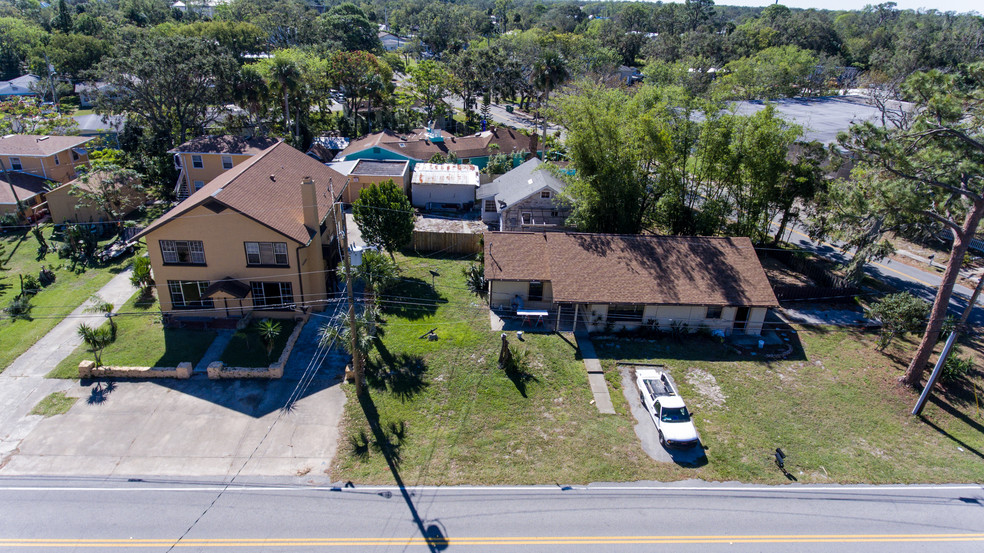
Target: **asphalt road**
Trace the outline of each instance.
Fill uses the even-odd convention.
[[[866,273],[879,281],[887,283],[901,290],[907,291],[932,303],[942,280],[942,274],[921,270],[913,266],[886,258],[876,262],[869,263],[866,268]],[[824,242],[816,242],[809,238],[804,228],[795,224],[785,235],[786,241],[808,251],[812,251],[840,262],[846,262],[852,255],[835,244]],[[950,311],[958,317],[966,306],[973,291],[957,283],[950,301]],[[969,322],[973,325],[984,325],[984,309],[978,308],[971,312]],[[984,305],[984,295],[977,302],[978,306]]]
[[[984,546],[984,489],[980,485],[855,487],[702,485],[593,485],[586,487],[453,488],[338,488],[269,483],[241,484],[225,489],[218,483],[173,480],[141,481],[2,479],[0,483],[0,550],[171,551],[309,551],[332,550],[389,551],[653,551],[671,545],[674,551],[936,551],[981,551]]]

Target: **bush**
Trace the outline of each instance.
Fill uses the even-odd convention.
[[[869,309],[867,315],[881,321],[882,326],[878,341],[878,349],[883,350],[898,336],[921,330],[925,325],[930,308],[929,304],[907,292],[903,292],[886,296]]]
[[[479,263],[475,263],[462,270],[466,278],[466,285],[470,291],[477,295],[484,297],[487,291],[483,265]]]
[[[32,308],[29,297],[22,296],[18,296],[9,303],[5,310],[9,316],[15,319],[21,318],[25,319],[29,318],[29,314]]]
[[[26,297],[32,296],[38,293],[41,288],[41,284],[37,277],[31,275],[21,276],[21,294]]]
[[[958,356],[955,350],[948,358],[946,362],[943,366],[939,377],[942,382],[951,382],[960,378],[968,374],[973,368],[973,362],[971,358],[966,358]]]
[[[7,213],[0,215],[0,227],[10,227],[17,226],[19,223],[18,217],[12,213]]]
[[[133,285],[143,290],[154,284],[151,274],[151,266],[149,258],[145,257],[138,257],[134,259],[132,272],[130,280]]]

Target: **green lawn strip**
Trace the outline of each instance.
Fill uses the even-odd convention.
[[[798,335],[807,354],[787,360],[769,361],[737,357],[710,340],[695,338],[682,341],[620,342],[598,347],[600,356],[609,357],[604,364],[606,371],[614,371],[615,359],[666,364],[695,415],[695,421],[707,450],[708,464],[694,472],[703,479],[774,483],[788,482],[773,464],[771,453],[780,446],[788,456],[787,467],[799,482],[892,483],[979,481],[984,465],[984,434],[971,419],[974,404],[949,406],[956,416],[932,404],[926,415],[940,430],[909,415],[917,395],[898,386],[897,379],[914,344],[901,342],[884,354],[874,350],[874,335],[846,331],[801,331]],[[712,374],[726,399],[722,405],[716,405],[697,389],[696,380],[687,376],[698,371]]]
[[[214,331],[163,328],[157,316],[159,312],[156,300],[146,301],[135,295],[117,311],[121,314],[115,318],[118,325],[117,339],[103,351],[103,364],[113,366],[155,367],[173,367],[182,362],[198,363],[217,335]],[[52,378],[78,378],[78,366],[81,361],[93,359],[92,354],[83,343],[46,376]]]
[[[74,405],[78,398],[67,396],[65,392],[54,392],[44,398],[33,408],[29,414],[38,415],[49,417],[66,413]]]
[[[398,257],[405,279],[401,287],[387,293],[385,335],[371,355],[368,372],[372,399],[382,427],[392,443],[403,442],[393,450],[398,455],[400,475],[406,484],[524,484],[549,482],[580,483],[653,477],[676,479],[687,477],[687,470],[653,463],[639,447],[629,420],[600,414],[593,404],[584,366],[567,336],[527,334],[524,343],[509,334],[513,352],[525,352],[525,374],[510,377],[497,367],[500,344],[499,333],[491,331],[486,303],[466,290],[462,269],[468,262],[420,257]],[[370,483],[393,483],[393,476],[350,386],[345,386],[349,398],[335,469],[344,479]],[[437,342],[419,338],[436,327]],[[435,291],[430,288],[432,270],[438,273]]]
[[[31,319],[13,320],[5,316],[0,317],[0,368],[4,368],[60,322],[68,314],[88,299],[117,274],[122,271],[130,264],[132,257],[123,258],[106,265],[75,271],[68,259],[59,259],[56,251],[61,242],[50,239],[50,228],[44,232],[51,249],[42,261],[37,259],[38,243],[31,233],[8,234],[0,238],[6,246],[5,258],[10,257],[0,274],[0,308],[6,307],[20,291],[19,274],[38,276],[42,266],[49,266],[54,270],[56,281],[43,289],[31,298],[32,309],[30,313]],[[101,247],[108,244],[111,239],[100,242]]]
[[[264,345],[256,331],[255,325],[251,325],[247,330],[236,332],[222,354],[221,361],[228,367],[238,367],[253,368],[266,367],[278,359],[282,352],[290,335],[294,330],[296,323],[292,320],[278,320],[282,329],[274,341],[274,346],[270,355],[268,356]]]

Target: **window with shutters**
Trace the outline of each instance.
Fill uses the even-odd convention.
[[[278,242],[245,242],[247,265],[254,266],[288,266],[289,263],[286,243]]]
[[[161,240],[160,243],[164,264],[205,265],[206,263],[202,241],[174,240]]]

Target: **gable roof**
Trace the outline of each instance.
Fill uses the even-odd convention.
[[[304,224],[304,218],[301,182],[307,176],[315,181],[319,216],[324,219],[345,184],[345,177],[285,143],[279,142],[257,155],[223,173],[152,223],[135,238],[142,237],[199,206],[220,204],[262,224],[302,244],[307,244],[317,229],[308,229]]]
[[[485,273],[488,280],[551,281],[554,302],[735,306],[775,307],[778,303],[749,238],[615,235],[610,234],[507,232],[485,233]]]
[[[93,139],[93,137],[49,135],[12,134],[0,137],[0,155],[46,157],[71,148],[79,146]]]
[[[40,95],[32,87],[40,81],[39,77],[34,75],[26,74],[7,81],[0,81],[0,96],[19,96]]]
[[[534,157],[517,167],[486,184],[479,187],[475,194],[477,199],[493,199],[504,202],[507,207],[516,203],[545,188],[550,188],[557,193],[561,193],[568,184],[545,168],[542,161]]]
[[[38,176],[17,171],[8,171],[5,173],[0,172],[0,204],[16,204],[15,197],[11,190],[12,184],[17,195],[17,199],[23,201],[36,195],[46,191],[46,184],[50,182],[49,180]]]
[[[275,138],[263,137],[248,138],[231,135],[204,135],[186,142],[168,151],[168,153],[224,154],[255,155],[275,144],[280,140]]]
[[[426,129],[416,129],[408,134],[398,134],[388,130],[372,134],[352,142],[338,156],[343,157],[352,155],[370,148],[379,147],[402,156],[419,161],[427,161],[435,154],[446,155],[452,151],[460,159],[489,156],[495,153],[514,153],[522,151],[530,152],[536,143],[536,136],[527,136],[509,128],[493,127],[486,131],[462,137],[457,137],[445,131],[439,131],[444,142],[435,142],[429,139]],[[498,145],[498,150],[491,148],[492,143]]]

